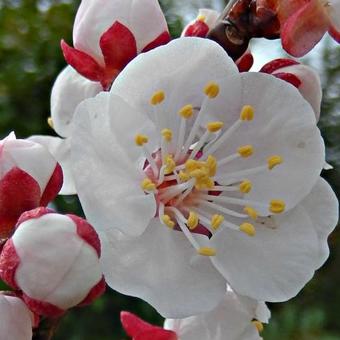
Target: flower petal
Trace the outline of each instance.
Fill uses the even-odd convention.
[[[310,217],[301,204],[292,210],[282,215],[261,220],[255,223],[256,235],[251,237],[238,231],[227,229],[221,230],[212,237],[211,242],[217,250],[217,254],[212,260],[217,269],[222,273],[235,291],[240,294],[259,300],[273,302],[285,301],[296,295],[299,291],[312,277],[320,262],[320,243],[317,231]],[[321,214],[321,210],[314,206],[315,211]]]
[[[70,139],[64,139],[56,137],[48,136],[37,135],[35,136],[31,136],[29,139],[46,147],[48,150],[54,157],[61,166],[63,171],[63,185],[59,194],[64,195],[72,195],[76,194],[75,185],[71,168]]]
[[[329,32],[334,39],[339,43],[340,43],[340,1],[338,0],[330,0],[329,3],[330,5],[329,10],[329,14],[331,23],[331,27],[329,31]]]
[[[137,128],[139,132],[149,135],[152,143],[153,127],[145,116],[135,114],[135,110],[117,96],[111,96],[107,93],[102,93],[93,99],[85,101],[79,105],[74,118],[74,130],[71,142],[71,156],[76,187],[86,217],[95,228],[102,229],[107,227],[118,228],[123,232],[132,235],[142,234],[150,221],[156,214],[156,204],[154,195],[146,195],[139,185],[144,176],[138,169],[139,164],[142,160],[140,147],[136,146],[134,140]]]
[[[217,159],[221,159],[235,152],[240,146],[251,144],[254,149],[254,155],[248,158],[235,160],[218,169],[218,176],[225,176],[228,180],[228,173],[235,173],[236,179],[238,171],[249,169],[267,164],[268,157],[279,154],[283,159],[283,163],[271,170],[266,169],[256,174],[250,174],[246,177],[253,182],[253,189],[247,194],[246,199],[253,200],[266,204],[275,198],[285,201],[287,210],[293,207],[308,194],[316,182],[324,164],[324,145],[319,130],[316,125],[314,113],[312,109],[295,88],[285,82],[268,75],[260,73],[242,73],[241,77],[243,84],[243,91],[242,102],[246,105],[254,106],[255,114],[255,119],[242,125],[228,142],[215,153]],[[238,118],[239,112],[231,112],[225,122],[225,126],[230,126]],[[268,208],[257,207],[260,214],[269,214]],[[218,180],[221,184],[224,180]]]
[[[75,110],[78,104],[85,99],[93,97],[103,89],[98,83],[90,81],[78,74],[72,67],[68,66],[58,76],[53,86],[51,96],[51,114],[53,123],[53,127],[60,136],[67,137],[70,135],[71,129],[71,124]]]
[[[171,230],[160,224],[158,220],[154,219],[144,233],[139,238],[130,238],[108,227],[106,231],[100,234],[102,245],[102,266],[107,283],[112,288],[124,294],[140,297],[156,308],[158,312],[164,316],[178,318],[211,310],[218,304],[226,290],[226,282],[213,267],[208,258],[199,258],[198,263],[191,264],[192,260],[198,256],[182,232]]]

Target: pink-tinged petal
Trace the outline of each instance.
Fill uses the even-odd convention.
[[[1,279],[5,282],[11,287],[15,289],[19,289],[19,288],[15,279],[15,274],[16,270],[20,264],[20,259],[17,253],[12,240],[11,239],[6,242],[6,243],[2,250],[0,258],[0,275]]]
[[[102,277],[102,279],[91,289],[89,293],[86,297],[78,306],[85,306],[90,304],[94,302],[93,301],[105,293],[106,287],[106,282],[104,277]]]
[[[136,315],[132,313],[126,311],[122,311],[120,314],[120,319],[123,327],[128,336],[133,337],[143,332],[150,331],[154,330],[159,328],[143,320]]]
[[[58,194],[63,184],[63,174],[61,166],[57,163],[57,164],[53,173],[42,195],[40,202],[40,206],[45,206],[55,198]]]
[[[299,64],[298,62],[292,59],[284,58],[279,58],[269,62],[262,67],[259,72],[267,73],[271,74],[275,71],[282,68],[283,67],[292,66],[290,65],[295,65]]]
[[[162,33],[156,38],[143,48],[142,52],[147,52],[157,47],[167,44],[171,39],[171,37],[168,31],[165,31]]]
[[[333,38],[336,42],[340,43],[340,31],[335,28],[335,26],[331,26],[328,31],[328,32]]]
[[[253,56],[250,51],[248,51],[242,55],[236,62],[236,64],[239,70],[239,72],[245,72],[249,71],[252,66],[254,62],[254,60]]]
[[[83,76],[88,79],[94,81],[100,81],[103,75],[103,71],[102,67],[98,64],[96,60],[89,55],[81,51],[71,47],[63,40],[61,42],[61,46],[66,62],[74,68]]]
[[[65,310],[62,309],[50,303],[42,301],[37,300],[30,297],[24,293],[23,294],[22,296],[27,306],[35,313],[41,315],[43,315],[50,318],[55,318],[59,317],[65,313]]]
[[[273,74],[274,76],[291,84],[297,88],[301,85],[301,80],[295,75],[291,73],[287,73],[281,72],[282,73],[277,73]]]
[[[281,37],[283,48],[290,54],[296,57],[302,57],[307,53],[320,41],[324,34],[328,30],[330,23],[329,18],[322,5],[318,0],[312,0],[307,3],[285,21],[281,29]]]
[[[15,167],[6,174],[0,181],[0,238],[4,238],[8,237],[17,222],[18,219],[24,211],[33,209],[39,206],[41,192],[38,183],[28,174],[20,169]]]
[[[195,22],[187,27],[184,33],[184,36],[192,36],[205,38],[209,31],[209,27],[205,22],[200,20],[196,20]]]
[[[334,39],[338,42],[340,42],[340,1],[338,0],[329,0],[328,5],[329,3],[328,11],[330,18],[331,24],[330,33]]]
[[[137,53],[136,41],[134,36],[130,30],[125,26],[119,22],[115,22],[106,32],[104,32],[100,39],[100,47],[104,57],[106,68],[121,71],[132,59],[136,57]]]
[[[140,334],[133,338],[133,340],[177,340],[178,338],[176,334],[172,331],[161,329],[155,329],[153,330],[144,332]]]

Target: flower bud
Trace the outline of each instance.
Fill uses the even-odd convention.
[[[49,202],[55,198],[61,188],[63,179],[61,167],[44,146],[31,141],[16,139],[13,132],[8,137],[0,141],[0,238],[5,238],[9,236],[19,217],[25,211],[30,210],[40,206],[46,206]]]
[[[1,317],[0,330],[0,339],[30,340],[32,339],[32,329],[34,321],[34,317],[32,312],[28,309],[24,302],[19,298],[15,296],[5,295],[5,292],[0,292],[0,313]]]
[[[99,263],[100,251],[100,241],[94,230],[85,220],[73,215],[64,215],[58,214],[47,208],[39,208],[25,213],[20,217],[15,234],[6,242],[0,257],[0,277],[13,288],[22,290],[24,300],[31,310],[38,314],[52,317],[60,315],[66,310],[76,305],[89,303],[103,293],[105,286]]]

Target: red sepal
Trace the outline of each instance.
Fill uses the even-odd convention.
[[[0,276],[2,280],[10,286],[15,289],[21,289],[17,285],[15,278],[15,274],[18,267],[20,263],[20,259],[17,253],[14,245],[12,239],[9,239],[5,244],[2,250],[0,257]]]
[[[63,174],[62,169],[59,163],[57,163],[54,171],[44,191],[40,201],[40,206],[45,206],[55,198],[58,194],[63,184]]]
[[[36,219],[44,215],[51,213],[55,213],[56,212],[52,209],[44,207],[40,207],[29,211],[24,212],[20,217],[16,225],[16,228],[18,228],[20,224],[21,224],[28,220],[35,219]]]
[[[155,39],[147,45],[145,46],[141,52],[147,52],[157,47],[167,44],[171,39],[170,35],[168,31],[165,31],[162,33]]]
[[[336,30],[337,29],[333,26],[330,26],[329,30],[328,31],[328,32],[334,40],[338,43],[340,43],[340,32]]]
[[[100,297],[105,292],[106,288],[106,283],[104,277],[102,277],[102,278],[90,291],[84,300],[77,305],[80,306],[85,306],[90,304],[96,299]]]
[[[90,224],[85,220],[84,219],[72,214],[65,215],[72,219],[72,221],[76,224],[77,232],[78,236],[84,240],[84,241],[95,249],[97,253],[98,257],[100,257],[101,253],[101,247],[99,238],[96,232]]]
[[[154,330],[160,328],[148,323],[132,313],[126,311],[122,311],[120,314],[120,319],[123,327],[128,336],[133,337],[134,337],[143,332]]]
[[[264,73],[268,73],[271,74],[278,69],[294,65],[298,65],[300,63],[292,59],[284,58],[279,58],[274,60],[273,60],[264,65],[260,70],[260,72]]]
[[[241,56],[236,62],[236,64],[239,70],[239,72],[245,72],[249,71],[252,66],[254,62],[254,60],[253,55],[249,52],[247,52]]]
[[[24,293],[23,294],[23,299],[30,310],[39,315],[42,315],[51,318],[59,317],[65,313],[65,311],[50,303],[37,300],[31,298]]]
[[[103,68],[98,64],[96,60],[87,54],[81,51],[71,47],[63,40],[61,42],[61,47],[64,56],[67,63],[77,70],[77,72],[86,78],[93,81],[100,81],[103,76]]]
[[[178,338],[175,332],[169,330],[159,329],[153,329],[155,330],[150,330],[139,334],[132,339],[134,340],[177,340]]]
[[[16,223],[21,214],[25,211],[33,209],[39,206],[41,193],[39,185],[35,179],[25,172],[16,167],[10,170],[0,181],[0,238],[7,238],[13,230]]]
[[[282,73],[284,72],[280,73],[273,74],[274,76],[287,82],[291,84],[297,88],[299,88],[302,82],[301,81],[297,76],[291,73]]]
[[[184,36],[188,37],[192,36],[193,37],[198,37],[205,38],[207,35],[209,31],[209,26],[204,22],[200,20],[196,20],[194,23],[188,26],[184,34]]]

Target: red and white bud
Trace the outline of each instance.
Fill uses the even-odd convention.
[[[21,214],[26,211],[36,208],[40,206],[45,206],[56,197],[62,185],[63,177],[61,167],[44,146],[29,140],[16,139],[13,132],[7,137],[0,141],[0,238],[5,238],[9,236]]]
[[[205,38],[210,30],[214,27],[220,15],[220,13],[214,10],[208,9],[199,9],[199,12],[197,18],[189,23],[183,30],[183,31],[181,35],[182,37],[187,36],[192,36]]]
[[[315,113],[316,119],[319,120],[322,95],[322,91],[320,79],[318,73],[310,67],[297,62],[295,60],[282,58],[283,59],[276,59],[268,63],[261,68],[260,72],[267,73],[271,74],[277,77],[290,83],[297,88],[306,101],[308,101],[312,107]]]
[[[5,340],[9,340],[13,339],[18,340],[32,340],[32,328],[34,325],[35,318],[33,314],[27,307],[25,303],[19,298],[15,296],[9,295],[6,293],[0,292],[0,339]]]
[[[66,310],[74,306],[90,303],[104,292],[105,284],[99,263],[100,251],[100,241],[95,231],[85,220],[73,215],[62,215],[46,208],[39,208],[25,213],[20,217],[15,234],[6,242],[0,257],[0,276],[8,284],[14,288],[22,291],[24,300],[31,310],[40,315],[52,317],[60,315]]]

